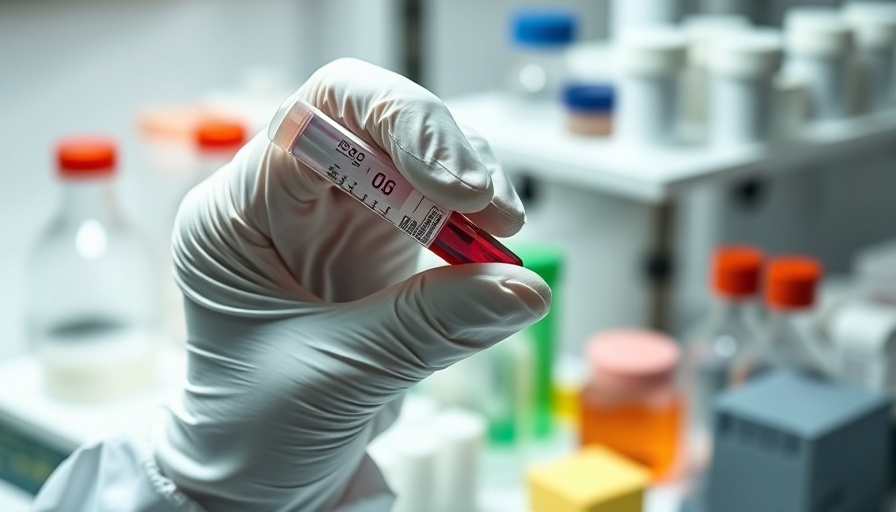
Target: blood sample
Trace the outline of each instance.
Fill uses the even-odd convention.
[[[312,169],[450,264],[475,263],[504,263],[522,265],[521,259],[463,215],[438,205],[417,191],[400,173],[386,154],[363,141],[304,100],[293,96],[282,105],[269,128],[270,139]]]

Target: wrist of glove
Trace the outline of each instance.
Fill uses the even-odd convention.
[[[163,473],[208,510],[329,510],[357,494],[366,480],[382,482],[369,472],[366,444],[395,418],[402,392],[425,377],[499,341],[546,315],[551,294],[544,282],[529,270],[500,263],[437,268],[413,276],[419,245],[260,135],[248,143],[228,165],[190,192],[181,205],[173,237],[175,276],[185,295],[189,359],[187,383],[154,439],[155,456]],[[523,207],[494,156],[480,138],[462,133],[443,104],[428,91],[393,73],[356,60],[341,60],[319,69],[299,91],[299,95],[362,138],[387,152],[405,177],[425,195],[448,208],[464,213],[483,228],[498,236],[512,236],[524,223]]]

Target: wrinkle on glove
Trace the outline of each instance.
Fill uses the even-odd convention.
[[[188,382],[152,440],[160,471],[202,507],[218,512],[347,510],[362,503],[386,505],[392,498],[366,453],[367,444],[395,419],[404,391],[431,374],[500,341],[545,316],[550,305],[550,290],[538,276],[524,268],[497,263],[440,268],[414,275],[419,245],[259,134],[229,164],[187,194],[178,213],[173,239],[175,277],[186,297]],[[422,192],[448,208],[468,213],[485,229],[499,235],[513,235],[524,223],[523,207],[499,163],[480,136],[461,130],[442,103],[429,92],[397,74],[348,58],[324,66],[297,93],[361,137],[387,151],[403,175]]]

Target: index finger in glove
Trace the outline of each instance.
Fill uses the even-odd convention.
[[[473,222],[493,235],[501,237],[508,237],[517,233],[524,226],[526,218],[522,202],[513,186],[509,177],[488,143],[484,138],[468,126],[461,126],[462,130],[469,141],[490,173],[494,189],[494,195],[490,203],[485,209],[467,215]]]
[[[418,191],[442,206],[464,213],[478,212],[486,208],[495,194],[491,174],[444,104],[431,92],[400,75],[356,59],[339,59],[321,68],[298,90],[300,96],[362,139],[384,150],[392,159],[402,174]]]

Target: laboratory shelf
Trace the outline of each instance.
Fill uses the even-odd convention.
[[[446,103],[458,122],[472,128],[484,136],[507,169],[521,171],[540,179],[651,204],[662,203],[688,187],[699,183],[736,179],[761,173],[830,163],[855,156],[896,142],[896,110],[816,124],[807,128],[794,140],[761,146],[726,149],[714,149],[694,144],[662,149],[626,147],[610,138],[596,139],[567,133],[563,125],[563,113],[558,105],[526,108],[501,93],[489,92],[451,99]]]

